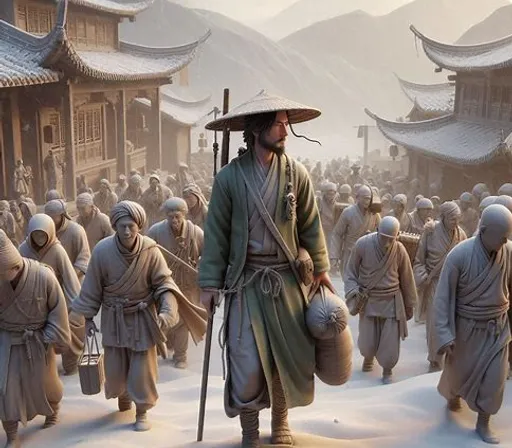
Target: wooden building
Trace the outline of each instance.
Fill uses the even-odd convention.
[[[76,179],[82,175],[93,188],[100,178],[114,179],[118,173],[126,173],[133,169],[144,171],[161,167],[163,158],[160,102],[161,98],[160,86],[172,83],[172,78],[192,61],[199,47],[208,37],[209,33],[198,40],[187,45],[169,48],[152,48],[120,41],[118,35],[118,25],[125,17],[133,21],[137,13],[150,6],[153,0],[2,0],[0,7],[0,71],[0,197],[12,197],[14,193],[13,171],[16,161],[20,159],[32,167],[37,194],[36,200],[41,201],[48,185],[43,166],[50,149],[63,167],[63,189],[69,201],[76,196]],[[136,98],[146,98],[150,103],[150,111],[142,118],[133,103]]]
[[[409,151],[410,163],[409,177],[420,179],[423,191],[428,194],[430,185],[435,184],[445,199],[456,197],[464,190],[470,190],[478,182],[485,182],[495,191],[512,177],[511,137],[512,129],[512,35],[490,43],[464,46],[440,43],[430,39],[411,27],[414,34],[421,40],[425,53],[437,67],[436,71],[446,70],[453,72],[448,79],[455,82],[454,109],[450,114],[426,120],[404,123],[389,121],[367,112],[376,122],[382,133],[395,144],[404,146]]]
[[[192,129],[197,126],[198,122],[206,116],[212,109],[211,100],[211,96],[207,96],[200,99],[190,98],[190,94],[185,96],[182,92],[167,88],[161,92],[162,141],[162,169],[171,173],[177,173],[180,162],[190,165],[190,158],[194,143],[192,141]],[[149,100],[143,98],[137,100],[140,110],[143,115],[149,111],[151,105]]]

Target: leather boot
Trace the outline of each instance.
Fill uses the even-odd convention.
[[[49,428],[56,425],[58,423],[59,417],[58,413],[59,415],[60,404],[58,403],[50,403],[51,408],[52,406],[53,412],[50,416],[46,416],[45,421],[43,425],[43,429]]]
[[[136,420],[134,426],[134,430],[138,432],[142,432],[147,431],[151,429],[151,424],[148,419],[146,410],[142,410],[138,409],[136,411]]]
[[[119,396],[118,399],[118,408],[120,412],[124,412],[130,410],[132,407],[132,401],[128,393],[126,392]]]
[[[362,369],[363,372],[370,372],[373,370],[374,362],[374,358],[364,358]]]
[[[477,422],[476,427],[476,432],[485,443],[492,444],[500,444],[500,439],[496,435],[490,428],[490,415],[488,414],[479,413]]]
[[[392,369],[386,368],[383,369],[383,373],[382,380],[383,384],[388,384],[392,383]]]
[[[293,445],[293,440],[288,421],[288,412],[287,405],[282,385],[279,377],[276,373],[273,380],[272,391],[271,424],[271,444],[288,445]]]
[[[462,409],[461,398],[459,397],[454,397],[456,398],[452,398],[447,401],[447,408],[452,412],[457,412],[461,410]]]
[[[240,420],[242,431],[242,441],[241,448],[260,448],[259,431],[259,412],[251,410],[242,410],[240,414]]]
[[[12,421],[2,421],[2,425],[6,434],[7,440],[5,447],[13,448],[17,448],[21,446],[18,434],[18,422]]]

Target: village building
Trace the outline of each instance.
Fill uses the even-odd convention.
[[[19,159],[32,168],[36,200],[40,202],[49,186],[45,167],[52,165],[64,174],[59,176],[59,185],[69,201],[76,197],[76,180],[81,176],[94,188],[102,177],[113,180],[120,174],[135,169],[145,172],[162,167],[163,159],[160,86],[172,83],[174,77],[188,66],[210,33],[189,44],[168,48],[162,47],[154,48],[121,41],[118,35],[119,23],[126,18],[133,21],[138,13],[150,6],[153,0],[17,0],[2,0],[0,7],[0,120],[0,197],[14,197],[14,168]],[[146,98],[151,108],[143,116],[134,104],[137,98]]]
[[[437,67],[436,71],[447,70],[453,72],[447,79],[455,84],[455,97],[452,112],[416,122],[412,113],[409,122],[388,121],[368,111],[385,137],[397,145],[405,147],[409,153],[409,177],[419,179],[423,193],[432,193],[432,187],[445,199],[453,198],[465,190],[471,191],[472,186],[478,182],[486,182],[495,192],[502,183],[510,181],[512,160],[510,149],[512,126],[512,35],[493,42],[473,45],[454,45],[437,42],[425,36],[413,27],[410,27],[416,37],[421,40],[425,53]],[[426,89],[420,89],[421,93],[414,96],[414,105],[424,104],[427,97]],[[430,103],[436,98],[447,97],[446,93],[440,94],[439,84],[431,96]],[[417,110],[426,110],[425,106],[419,106]]]

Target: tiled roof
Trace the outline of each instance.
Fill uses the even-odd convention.
[[[153,0],[70,0],[70,2],[79,6],[123,16],[133,16],[146,9],[155,1]]]
[[[507,127],[486,123],[465,121],[452,115],[425,121],[411,122],[393,122],[382,119],[369,111],[365,110],[370,117],[375,120],[378,127],[385,137],[396,144],[431,157],[458,164],[469,165],[476,165],[492,159],[502,153],[510,151],[510,144],[512,144],[512,122]]]
[[[462,71],[485,70],[505,68],[512,67],[512,35],[500,39],[496,41],[473,45],[457,45],[441,43],[427,37],[421,33],[413,26],[409,28],[422,42],[423,47],[427,57],[440,67],[453,71]]]
[[[400,86],[405,95],[420,109],[425,112],[443,115],[453,113],[455,100],[455,83],[447,83],[427,85],[414,83],[398,78]]]
[[[189,44],[175,47],[155,48],[142,46],[132,43],[120,42],[119,50],[111,51],[86,51],[76,49],[68,38],[65,27],[67,14],[67,0],[61,0],[58,6],[56,26],[47,36],[37,37],[27,33],[5,22],[0,21],[0,86],[30,85],[58,81],[60,72],[72,76],[94,79],[107,82],[154,80],[159,80],[165,84],[170,82],[173,74],[179,71],[192,61],[202,43],[208,39],[210,32],[206,33],[202,38]]]
[[[23,32],[6,22],[0,20],[0,87],[11,87],[55,82],[59,80],[59,74],[51,69],[44,68],[40,65],[46,56],[49,45],[52,40],[52,36],[38,37]]]
[[[167,93],[162,92],[160,108],[162,115],[180,124],[187,126],[194,126],[201,118],[205,117],[212,108],[210,105],[211,96],[209,96],[200,100],[190,101],[179,98],[172,92],[167,91]],[[140,97],[137,101],[147,107],[151,106],[150,101]]]

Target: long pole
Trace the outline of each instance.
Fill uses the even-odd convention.
[[[202,376],[200,398],[200,403],[197,436],[197,442],[201,442],[203,440],[206,405],[208,384],[209,371],[211,352],[215,307],[213,304],[211,311],[210,309],[207,325],[207,329],[205,341],[205,348],[203,362]],[[225,128],[223,132],[222,150],[221,157],[221,168],[229,163],[229,149],[230,137],[229,128]],[[223,115],[227,114],[229,109],[229,89],[225,89],[224,92]],[[215,175],[216,173],[216,167],[214,167]]]

